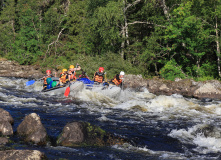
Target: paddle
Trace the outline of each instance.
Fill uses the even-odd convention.
[[[41,77],[39,80],[38,78],[35,82],[35,80],[31,80],[27,82],[26,83],[27,86],[29,86],[33,84],[37,81],[42,79]]]
[[[66,89],[64,95],[64,96],[68,97],[68,96],[70,92],[70,82],[69,85]]]
[[[27,86],[31,85],[35,83],[35,80],[31,80],[31,81],[26,82],[26,86]]]

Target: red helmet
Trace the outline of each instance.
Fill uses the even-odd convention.
[[[46,70],[46,73],[51,73],[51,71],[50,70]]]
[[[99,67],[99,72],[105,71],[104,70],[104,68],[103,67]]]

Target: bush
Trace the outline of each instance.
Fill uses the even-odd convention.
[[[164,65],[165,66],[161,68],[159,74],[160,72],[160,76],[166,79],[174,81],[175,78],[186,78],[185,74],[182,72],[181,67],[177,65],[176,61],[173,59],[169,61]]]

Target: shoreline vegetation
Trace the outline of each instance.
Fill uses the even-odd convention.
[[[66,68],[71,64],[76,65],[78,62],[88,74],[91,77],[100,66],[104,67],[108,78],[111,78],[122,70],[126,73],[136,75],[140,74],[145,78],[150,78],[156,76],[170,80],[175,80],[175,78],[187,79],[193,79],[197,81],[211,80],[215,79],[220,80],[221,75],[220,58],[220,33],[221,27],[220,23],[221,1],[182,0],[178,1],[170,0],[149,1],[135,0],[126,1],[106,0],[50,0],[46,1],[42,0],[17,1],[13,0],[5,0],[0,2],[0,56],[10,60],[15,61],[22,65],[35,65],[40,67],[43,73],[48,68],[58,70]]]

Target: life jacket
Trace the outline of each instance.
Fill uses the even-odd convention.
[[[104,79],[103,75],[105,75],[103,73],[95,72],[94,76],[95,74],[94,79],[94,81],[100,83],[102,83]]]
[[[47,85],[47,78],[51,78],[53,76],[49,75],[49,76],[46,75],[44,79],[44,85]]]
[[[60,75],[60,77],[59,81],[63,83],[66,83],[68,79],[68,78],[67,74],[65,74],[61,72]]]
[[[76,72],[74,70],[73,72],[71,71],[70,70],[68,75],[70,75],[70,80],[76,80],[77,79],[76,76]]]
[[[119,86],[122,82],[122,80],[120,78],[119,80],[115,77],[116,78],[112,79],[112,81],[115,85]]]

